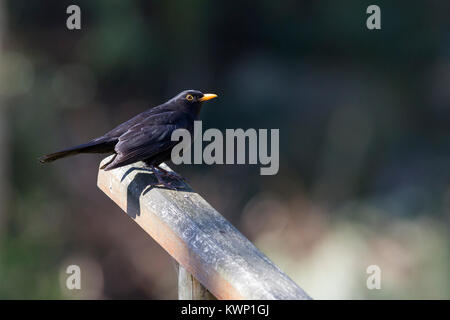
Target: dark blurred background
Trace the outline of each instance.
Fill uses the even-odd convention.
[[[89,155],[65,159],[44,167],[36,160],[40,155],[89,140],[147,108],[163,102],[185,88],[217,93],[220,97],[202,110],[203,128],[280,128],[280,172],[274,176],[259,176],[259,166],[226,165],[208,166],[170,166],[187,178],[192,187],[227,218],[315,299],[450,298],[449,270],[450,178],[450,3],[446,1],[331,1],[120,1],[46,1],[0,0],[0,298],[125,298],[176,299],[176,276],[170,257],[95,186],[100,155]],[[77,263],[82,269],[82,291],[65,289],[66,266]],[[370,31],[366,28],[366,8],[373,3],[381,7],[382,30]],[[66,7],[72,3],[81,6],[81,31],[66,29]],[[381,291],[366,289],[366,268],[374,263],[382,269]]]

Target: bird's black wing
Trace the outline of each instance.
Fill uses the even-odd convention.
[[[125,122],[117,126],[108,132],[104,135],[94,140],[112,140],[117,139],[131,128],[136,125],[144,122],[150,124],[152,123],[157,124],[161,124],[165,123],[165,119],[173,117],[173,110],[168,109],[167,104],[163,104],[156,107],[150,109],[137,115]]]
[[[104,170],[109,170],[139,161],[145,160],[166,151],[176,145],[179,141],[171,141],[171,136],[173,131],[179,128],[187,128],[189,125],[189,117],[184,113],[175,111],[171,111],[151,116],[133,126],[120,136],[114,149],[117,154],[113,161]]]

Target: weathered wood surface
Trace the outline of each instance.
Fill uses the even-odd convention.
[[[170,180],[178,187],[177,191],[154,186],[157,181],[152,172],[140,161],[134,164],[109,171],[99,170],[98,179],[98,187],[114,201],[182,266],[212,293],[217,299],[311,299],[308,295],[262,253],[218,212],[186,184],[180,181]],[[163,165],[166,170],[170,170],[169,166]],[[109,159],[103,160],[101,165]]]

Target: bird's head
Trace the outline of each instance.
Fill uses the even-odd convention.
[[[205,94],[197,90],[185,90],[173,98],[172,101],[174,101],[182,104],[189,108],[194,108],[199,110],[203,102],[217,97],[217,95],[215,94],[207,93]]]

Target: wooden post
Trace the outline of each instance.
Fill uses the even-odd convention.
[[[183,267],[177,264],[178,288],[178,300],[216,300],[216,298],[198,281]]]
[[[199,195],[183,182],[171,180],[177,187],[176,191],[154,186],[157,181],[152,172],[141,162],[109,171],[99,170],[98,179],[98,186],[175,259],[185,270],[181,269],[182,287],[189,277],[185,272],[194,277],[218,299],[311,299],[308,295]],[[180,293],[181,297],[197,297],[202,294],[192,294]],[[192,282],[193,291],[198,293],[198,286]],[[166,165],[162,165],[163,169],[170,170]],[[102,164],[110,159],[103,159]]]

